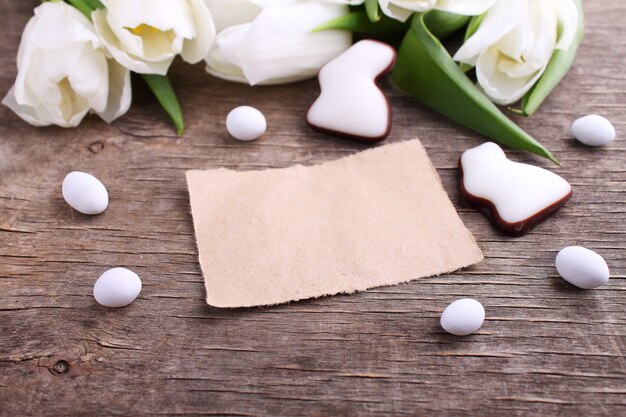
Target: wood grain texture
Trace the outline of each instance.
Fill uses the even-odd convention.
[[[190,67],[177,62],[171,74],[187,118],[187,134],[179,139],[139,78],[134,80],[135,101],[129,114],[111,125],[89,116],[78,129],[31,128],[5,108],[0,108],[0,415],[107,415],[360,416],[401,415],[500,416],[504,415],[597,416],[626,416],[626,138],[626,74],[626,4],[619,0],[587,1],[587,35],[574,67],[533,119],[515,119],[556,154],[563,166],[554,170],[574,184],[572,202],[526,237],[513,239],[497,233],[485,219],[459,199],[456,163],[460,152],[481,142],[483,138],[448,121],[387,85],[394,111],[391,142],[420,137],[461,216],[479,242],[487,260],[467,270],[394,287],[267,308],[221,310],[207,307],[197,258],[184,175],[185,170],[222,167],[249,169],[319,163],[357,152],[367,146],[323,136],[307,128],[302,117],[318,91],[315,81],[283,86],[256,88],[220,81],[205,74],[201,65]],[[612,278],[608,285],[593,291],[579,291],[559,278],[552,263],[559,247],[580,243],[602,254],[610,265]],[[110,190],[111,204],[103,215],[88,218],[73,211],[61,199],[60,184],[66,172],[83,169],[98,176]],[[101,273],[112,266],[127,266],[142,276],[144,287],[139,299],[126,309],[112,310],[98,306],[91,295],[94,282]],[[0,92],[7,92],[16,74],[14,58],[22,29],[36,2],[0,0],[5,17],[0,32]],[[441,312],[450,301],[463,296],[478,298],[485,306],[488,318],[479,333],[463,339],[444,334],[437,324]],[[239,104],[255,105],[267,115],[270,130],[260,141],[241,144],[229,138],[223,124],[227,111]],[[589,149],[577,144],[567,131],[575,117],[590,113],[602,113],[614,122],[619,138],[606,149]],[[529,155],[510,152],[515,159],[553,168],[548,162]]]

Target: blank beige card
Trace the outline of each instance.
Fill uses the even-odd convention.
[[[470,232],[465,228],[442,186],[437,174],[419,140],[413,140],[382,146],[334,161],[308,167],[297,165],[289,168],[242,172],[223,169],[186,172],[200,263],[206,286],[208,304],[217,307],[242,307],[270,305],[314,297],[359,291],[379,286],[398,284],[419,278],[450,272],[481,261],[483,256]]]

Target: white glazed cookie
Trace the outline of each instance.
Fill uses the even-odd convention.
[[[391,107],[387,98],[377,84],[377,79],[391,70],[395,62],[397,52],[390,46],[379,41],[364,40],[357,43],[324,66],[319,72],[320,94],[307,113],[306,120],[311,127],[322,132],[368,142],[380,141],[388,137],[391,127]]]
[[[572,194],[571,185],[559,175],[542,168],[508,160],[502,149],[494,143],[489,142],[464,152],[459,161],[459,166],[461,173],[461,192],[468,201],[490,215],[496,226],[506,233],[513,235],[523,235],[567,202]]]

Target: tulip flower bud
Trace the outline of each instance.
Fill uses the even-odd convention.
[[[330,30],[319,32],[312,32],[316,26],[344,15],[348,12],[347,6],[330,2],[315,1],[297,2],[261,2],[257,0],[237,0],[238,8],[225,7],[233,0],[210,0],[208,4],[217,27],[223,29],[218,33],[214,44],[205,60],[207,64],[206,70],[212,75],[229,80],[248,83],[252,85],[285,83],[314,77],[322,66],[349,48],[352,42],[351,32],[343,30]]]
[[[137,73],[165,75],[174,59],[179,53],[186,62],[194,64],[202,60],[208,52],[215,37],[215,29],[212,18],[203,0],[154,0],[147,2],[140,0],[101,0],[104,7],[93,12],[92,17],[96,31],[111,54],[120,64]]]
[[[91,23],[80,11],[63,2],[46,2],[35,8],[35,16],[31,18],[23,32],[17,59],[18,74],[14,85],[2,102],[28,123],[37,126],[57,125],[63,127],[76,127],[89,112],[94,112],[107,122],[111,122],[126,112],[131,104],[131,87],[129,71],[108,57]]]
[[[454,56],[454,60],[475,67],[478,83],[486,95],[497,104],[508,105],[516,102],[526,95],[542,78],[555,54],[559,52],[565,53],[572,58],[577,48],[576,35],[579,28],[582,32],[582,24],[578,25],[578,11],[574,0],[499,0],[485,15],[477,26],[472,26],[471,30],[476,32],[468,37]],[[568,70],[572,60],[567,65],[559,64],[557,83]]]

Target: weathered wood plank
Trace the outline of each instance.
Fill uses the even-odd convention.
[[[187,118],[187,134],[179,139],[138,78],[135,82],[135,101],[130,114],[110,126],[93,117],[74,130],[30,128],[2,106],[0,118],[0,415],[350,415],[509,415],[616,416],[626,414],[626,283],[626,140],[626,77],[622,69],[626,54],[626,6],[618,0],[587,2],[587,36],[573,70],[532,120],[515,119],[554,151],[563,163],[556,170],[574,185],[574,199],[556,215],[524,238],[512,239],[495,232],[484,218],[458,198],[456,162],[461,151],[481,142],[481,137],[452,124],[387,85],[394,110],[393,141],[420,137],[458,210],[486,254],[486,261],[465,271],[350,296],[338,296],[268,308],[231,311],[207,308],[195,247],[183,172],[189,169],[224,167],[248,169],[318,163],[363,150],[366,146],[327,137],[307,129],[302,116],[318,90],[314,81],[285,86],[255,88],[223,82],[207,76],[199,66],[174,65],[173,75]],[[601,252],[611,267],[612,279],[604,288],[588,292],[579,291],[559,279],[552,263],[558,248],[579,243]],[[92,218],[73,213],[60,197],[60,183],[66,172],[76,169],[93,172],[108,186],[112,202],[105,214]],[[138,300],[121,311],[98,307],[91,295],[94,280],[108,267],[129,266],[143,278],[144,288]],[[7,20],[0,29],[0,91],[7,91],[15,76],[14,57],[23,25],[36,2],[0,1]],[[478,334],[460,339],[442,333],[437,319],[447,303],[460,296],[478,297],[487,309],[487,322]],[[586,149],[572,140],[567,130],[575,116],[600,112],[614,121],[620,138],[607,149]],[[245,103],[259,107],[268,117],[269,133],[257,143],[238,143],[228,137],[222,122],[230,108]],[[544,160],[514,152],[515,158],[553,168]]]

